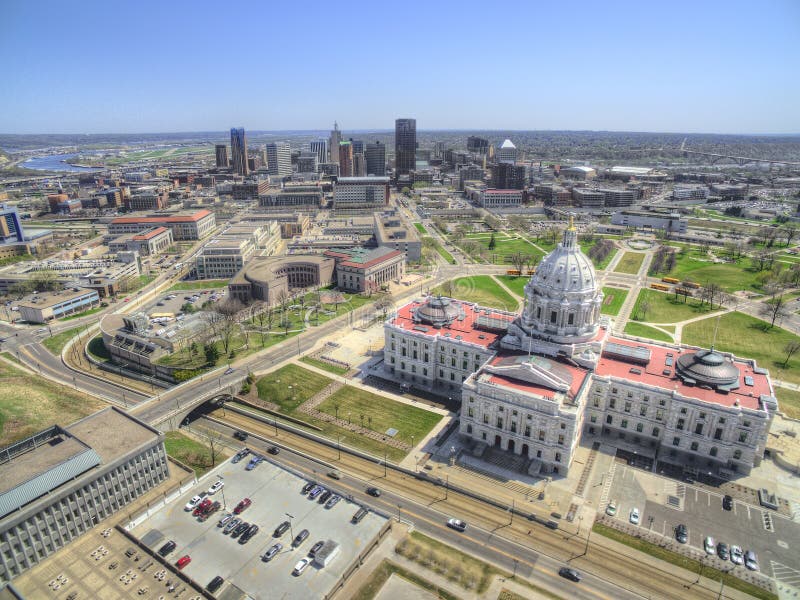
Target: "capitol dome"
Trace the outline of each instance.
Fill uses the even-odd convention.
[[[464,313],[459,304],[452,303],[450,299],[440,296],[430,296],[425,303],[412,311],[412,317],[414,321],[429,324],[435,327],[441,327],[449,324]]]
[[[598,332],[603,295],[599,288],[595,270],[591,261],[581,250],[577,240],[577,232],[570,216],[570,223],[559,246],[544,258],[525,287],[525,307],[508,332],[512,335],[505,343],[510,347],[515,345],[524,350],[542,346],[533,341],[538,340],[554,345],[573,345],[587,342],[595,337]]]
[[[676,373],[684,383],[692,385],[705,385],[717,390],[730,391],[739,387],[739,371],[733,363],[720,353],[712,348],[708,350],[702,350],[684,354],[678,358],[676,366]]]

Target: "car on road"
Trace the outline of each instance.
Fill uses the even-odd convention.
[[[207,492],[208,495],[212,495],[216,493],[218,491],[224,486],[224,482],[222,480],[218,480],[210,486]]]
[[[247,433],[239,430],[238,430],[234,433],[233,437],[238,440],[243,441],[247,439],[248,435]]]
[[[217,526],[221,528],[228,524],[234,517],[232,513],[226,513],[220,520],[217,525]]]
[[[714,538],[710,536],[707,536],[704,541],[704,549],[707,555],[712,555],[716,554],[716,544]]]
[[[241,523],[241,519],[235,517],[226,524],[223,530],[223,534],[229,534]]]
[[[256,524],[252,524],[247,530],[243,532],[239,540],[239,544],[244,544],[248,542],[251,538],[257,534],[259,530],[259,528]]]
[[[268,450],[268,452],[272,455],[278,455],[280,451],[280,449],[276,446],[271,446]]]
[[[267,550],[262,557],[263,562],[268,562],[283,549],[282,543],[276,543]]]
[[[326,503],[324,508],[329,509],[336,505],[341,499],[341,496],[337,495],[333,495]]]
[[[220,576],[215,576],[209,583],[206,587],[207,591],[212,593],[219,589],[222,585],[224,583],[224,579]]]
[[[233,513],[237,515],[240,514],[250,506],[251,506],[252,502],[249,498],[244,498],[238,503],[234,509]]]
[[[187,503],[183,509],[188,512],[192,511],[202,502],[203,498],[201,496],[197,495],[191,498]]]
[[[366,493],[374,497],[380,497],[381,493],[381,492],[378,488],[374,487],[370,487],[366,489]]]
[[[631,509],[629,517],[630,523],[637,525],[639,524],[640,520],[640,514],[638,508],[635,507]]]
[[[720,541],[717,546],[717,555],[721,560],[726,561],[729,559],[730,555],[729,548],[727,544]]]
[[[172,540],[168,540],[158,551],[158,554],[163,557],[165,557],[170,553],[176,548],[176,542]]]
[[[464,532],[467,527],[467,523],[458,519],[452,518],[447,521],[447,526],[455,530],[460,532]]]
[[[310,550],[309,549],[308,555],[309,557],[314,558],[317,552],[323,547],[324,543],[325,542],[321,540],[314,544]]]
[[[273,537],[281,537],[284,533],[290,529],[290,521],[284,521],[275,529],[273,533]]]
[[[675,529],[675,538],[679,543],[684,544],[688,542],[688,530],[684,524],[679,524]]]
[[[616,500],[612,500],[607,506],[605,513],[610,516],[615,516],[617,512],[618,509]]]
[[[191,557],[188,555],[184,555],[176,561],[175,565],[178,569],[182,569],[191,562]]]
[[[582,577],[578,571],[574,569],[567,567],[563,567],[559,569],[559,574],[560,576],[575,582],[581,582]]]
[[[743,565],[745,561],[744,558],[744,553],[742,548],[736,545],[731,545],[730,550],[730,561],[736,565]]]
[[[306,494],[317,485],[316,482],[310,481],[312,482],[307,482],[303,487],[301,491],[301,493],[305,495]]]
[[[758,560],[756,554],[751,550],[745,551],[744,557],[745,565],[748,570],[757,571],[759,570]]]
[[[223,373],[226,375],[228,375],[234,372],[235,369],[234,369],[230,367]]]
[[[337,470],[333,470],[329,472],[328,472],[327,476],[331,478],[336,480],[340,480],[341,479],[341,475],[339,471]]]
[[[724,510],[728,511],[732,510],[733,504],[733,500],[732,496],[728,495],[724,495],[722,502],[722,505]]]
[[[296,548],[302,544],[305,539],[307,539],[309,535],[309,531],[307,529],[303,529],[294,539],[291,545]]]
[[[312,562],[310,558],[304,557],[297,562],[294,567],[292,574],[295,576],[300,576],[309,565]]]

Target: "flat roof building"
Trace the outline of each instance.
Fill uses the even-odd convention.
[[[335,268],[337,288],[351,292],[376,292],[393,281],[400,280],[404,276],[406,259],[404,252],[386,247],[381,246],[369,250],[365,248],[333,249],[325,252],[324,256],[332,258],[337,262]]]
[[[26,301],[22,301],[18,303],[19,312],[23,320],[33,323],[46,323],[50,321],[82,312],[98,305],[100,300],[97,290],[75,288],[55,293],[46,293],[38,294]]]
[[[211,234],[216,227],[216,219],[214,213],[206,209],[202,209],[194,212],[160,214],[120,217],[113,219],[109,225],[109,234],[138,233],[159,226],[163,226],[172,230],[174,240],[178,241],[189,240],[199,240]]]

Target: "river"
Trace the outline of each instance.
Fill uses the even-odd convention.
[[[37,170],[74,172],[87,172],[100,170],[89,167],[80,167],[69,164],[65,161],[78,155],[74,153],[72,154],[59,154],[30,158],[20,165],[26,168]]]

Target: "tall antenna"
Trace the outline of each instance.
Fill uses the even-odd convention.
[[[715,328],[711,346],[711,350],[713,351],[717,336],[720,321],[722,314],[720,314],[719,316],[718,314],[716,325],[715,323]]]

